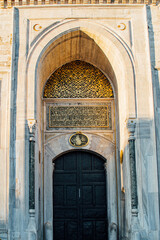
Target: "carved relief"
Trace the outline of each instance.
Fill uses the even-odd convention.
[[[109,81],[103,73],[98,69],[92,65],[88,63],[81,61],[78,60],[73,62],[66,64],[54,72],[46,83],[44,91],[44,98],[113,98],[114,96],[112,87]]]
[[[89,142],[89,141],[88,137],[80,132],[76,132],[78,133],[72,135],[69,140],[69,142],[72,146],[77,147],[82,147],[86,146]]]
[[[47,121],[48,123],[47,129],[56,128],[62,128],[60,127],[67,128],[89,128],[108,129],[108,130],[112,129],[111,108],[111,104],[109,101],[108,103],[96,105],[92,105],[88,106],[89,105],[78,105],[62,106],[58,106],[53,104],[49,106],[48,107]]]

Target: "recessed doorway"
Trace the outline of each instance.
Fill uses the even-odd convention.
[[[55,168],[53,176],[53,240],[108,240],[107,233],[108,226],[107,221],[107,199],[106,178],[106,174],[104,164],[105,163],[104,159],[96,155],[91,152],[79,151],[73,151],[62,155],[55,160]]]

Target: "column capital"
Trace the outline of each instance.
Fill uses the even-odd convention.
[[[36,129],[36,125],[37,121],[34,119],[28,119],[27,122],[28,122],[29,134],[29,139],[30,141],[34,141],[35,133]]]
[[[134,135],[136,126],[136,119],[132,118],[134,119],[130,118],[129,118],[127,122],[127,126],[129,134],[129,140],[134,140],[135,139]]]

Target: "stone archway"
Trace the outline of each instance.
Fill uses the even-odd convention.
[[[114,130],[117,129],[116,135],[115,131],[108,135],[103,133],[87,133],[91,136],[95,134],[99,135],[98,144],[94,141],[93,151],[103,154],[98,151],[102,149],[99,143],[101,137],[106,139],[114,144],[116,142],[118,147],[119,144],[125,144],[124,131],[127,131],[123,124],[119,124],[125,121],[127,116],[135,116],[135,104],[131,105],[128,105],[128,96],[126,93],[127,85],[130,84],[130,91],[129,96],[133,103],[135,103],[134,88],[134,68],[131,54],[128,48],[122,44],[118,37],[107,28],[105,29],[98,24],[88,23],[87,30],[85,27],[85,21],[70,21],[56,27],[58,31],[51,28],[41,39],[41,37],[34,42],[28,58],[27,75],[28,82],[27,101],[27,117],[32,119],[36,117],[39,123],[42,128],[38,127],[38,135],[40,136],[39,145],[43,142],[43,134],[46,129],[46,125],[42,125],[45,121],[44,117],[46,113],[46,105],[41,103],[41,99],[44,85],[47,79],[53,72],[64,64],[74,60],[82,60],[92,64],[97,67],[112,81],[116,103],[116,125]],[[50,214],[47,210],[47,206],[52,204],[47,200],[52,198],[47,191],[48,186],[51,179],[48,180],[48,174],[51,174],[52,170],[51,158],[53,158],[52,150],[58,152],[62,150],[62,148],[64,153],[64,138],[61,138],[62,132],[58,133],[59,138],[55,132],[47,135],[44,134],[44,143],[45,147],[41,149],[43,155],[44,150],[44,169],[48,169],[44,173],[44,183],[44,223],[49,222],[53,225],[53,220]],[[115,153],[112,159],[111,170],[115,177],[114,187],[118,189],[118,190],[111,193],[112,198],[111,202],[107,201],[116,209],[109,209],[108,212],[113,212],[113,216],[110,217],[109,224],[117,226],[117,212],[120,216],[120,170],[118,159],[118,155],[115,160]],[[74,39],[77,42],[85,43],[85,46],[90,46],[82,50],[83,47],[78,48],[77,52],[74,54],[75,48],[67,52],[66,50],[64,58],[62,60],[59,56],[63,56],[62,49],[66,49],[65,43],[76,46],[71,43],[75,43]],[[48,147],[48,139],[53,137],[55,137],[53,146],[54,150]],[[118,106],[123,104],[123,114],[118,115]],[[56,149],[57,138],[61,139],[62,143]],[[118,131],[119,129],[121,133],[121,142],[119,142]],[[69,134],[66,130],[65,133],[68,138],[72,132],[71,130]],[[95,49],[95,54],[91,55],[91,49]],[[107,143],[102,147],[107,149]],[[54,62],[54,67],[49,63]],[[67,151],[71,148],[67,146],[66,151]],[[117,59],[120,64],[117,66]],[[118,211],[115,212],[118,205]],[[79,46],[83,46],[83,44],[79,44]],[[111,183],[113,179],[109,179]],[[112,197],[112,193],[116,194]],[[112,234],[110,230],[108,234]],[[115,202],[112,204],[112,199]]]
[[[50,224],[53,228],[54,234],[49,234],[58,239],[57,235],[68,230],[68,238],[64,233],[62,239],[66,240],[69,239],[69,233],[74,235],[74,239],[79,239],[78,236],[83,239],[82,229],[75,234],[75,228],[74,230],[70,228],[61,229],[64,222],[68,221],[63,215],[63,211],[57,217],[57,208],[55,205],[51,216],[51,206],[52,199],[48,189],[49,184],[53,195],[53,203],[58,198],[52,188],[51,180],[52,172],[50,172],[51,166],[47,165],[52,162],[47,158],[49,149],[51,158],[53,158],[53,152],[56,148],[56,151],[65,151],[64,146],[69,147],[73,150],[76,148],[83,150],[88,150],[88,147],[92,144],[95,153],[99,148],[99,155],[103,154],[103,149],[108,152],[115,152],[114,145],[115,124],[114,123],[114,95],[112,87],[106,76],[98,69],[92,65],[83,61],[76,60],[66,64],[59,68],[50,76],[45,85],[43,94],[44,110],[44,126],[45,138],[51,138],[51,142],[46,140],[46,146],[47,154],[44,159],[45,164],[44,171],[45,175],[43,180],[47,183],[44,187],[45,207],[45,212],[50,214],[50,220],[48,216],[45,222]],[[107,214],[112,219],[107,208],[107,203],[105,204],[106,211],[102,213],[105,215],[105,219],[103,218],[101,229],[106,240],[108,237],[108,230],[109,232],[109,237],[112,233],[109,230],[111,223],[107,217]],[[113,205],[112,213],[115,218],[113,221],[117,227],[117,215],[115,211],[117,208],[117,201],[116,203],[117,193],[114,192],[114,204],[110,202],[111,200],[108,195],[108,205],[110,209]],[[107,144],[100,145],[100,137],[94,142],[93,131],[97,134],[101,134],[111,138],[109,145]],[[88,140],[88,145],[84,144],[84,146],[77,142],[70,144],[71,135],[78,130],[78,133],[74,134],[79,141],[85,136]],[[80,162],[76,160],[77,164],[77,177],[81,176],[83,171],[80,167],[81,158]],[[82,218],[81,219],[79,214],[74,220],[73,225],[79,226],[78,222],[86,221]],[[115,164],[115,159],[113,158],[110,163],[113,168],[111,174],[117,177],[114,164]],[[65,173],[66,179],[61,178],[65,185],[69,181],[69,177]],[[92,232],[90,238],[95,238],[98,231],[93,231],[90,229]],[[112,187],[116,189],[117,183],[110,179]],[[100,218],[91,221],[88,225],[96,224]],[[76,211],[80,212],[79,199],[77,199],[76,205],[78,209]],[[57,194],[62,194],[62,187],[61,189],[57,187]],[[70,159],[66,166],[73,166],[71,162],[74,159]],[[61,146],[56,146],[56,142],[60,140],[61,139]],[[66,134],[62,138],[60,136],[65,130]],[[70,184],[74,184],[74,179],[70,179]],[[63,222],[58,220],[58,218],[63,219]],[[50,145],[52,141],[54,146]],[[107,165],[105,165],[106,170],[107,172]],[[56,139],[52,137],[56,135]],[[108,155],[106,159],[110,159]],[[83,134],[87,131],[86,135]],[[106,231],[103,230],[107,227]],[[71,212],[74,209],[70,209]]]

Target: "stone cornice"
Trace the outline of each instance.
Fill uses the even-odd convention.
[[[4,1],[6,0],[0,0],[0,8],[9,9],[7,8],[18,7],[24,8],[33,7],[40,7],[60,6],[58,7],[64,6],[68,6],[70,7],[72,5],[76,6],[80,5],[87,6],[103,6],[101,7],[110,6],[125,6],[129,7],[147,5],[158,5],[160,2],[160,0],[142,0],[142,3],[140,0],[136,0],[135,2],[132,0],[126,1],[128,0],[113,0],[111,3],[111,0],[68,0],[57,0],[53,3],[49,3],[51,2],[48,0],[34,0],[36,1],[30,0],[22,0],[21,2],[17,0],[12,1],[10,0]]]

